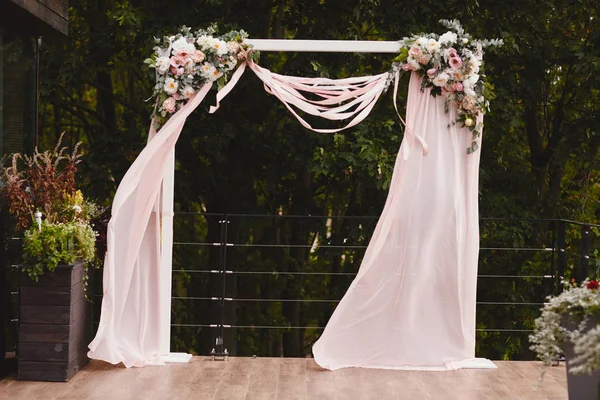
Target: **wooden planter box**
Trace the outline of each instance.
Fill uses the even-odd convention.
[[[26,273],[22,270],[20,280],[18,366],[18,380],[53,381],[67,381],[88,363],[87,346],[91,340],[92,326],[91,304],[84,295],[83,277],[86,269],[82,262],[66,266],[59,266],[55,272],[47,272],[36,282],[30,280]]]

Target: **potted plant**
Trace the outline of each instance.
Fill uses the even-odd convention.
[[[578,286],[574,281],[567,285],[565,290],[558,296],[550,297],[542,309],[542,314],[535,322],[534,332],[530,337],[531,347],[545,363],[549,364],[560,358],[564,353],[567,363],[567,376],[569,399],[584,400],[595,400],[600,399],[600,287],[598,281],[588,279]]]
[[[13,154],[7,165],[2,168],[2,180],[9,211],[15,219],[16,229],[22,233],[22,261],[19,286],[18,378],[28,380],[57,381],[67,381],[87,363],[87,347],[91,334],[91,307],[86,298],[86,288],[88,284],[88,263],[95,258],[95,243],[97,235],[91,221],[101,213],[94,203],[87,201],[76,187],[75,175],[81,155],[78,144],[69,155],[60,140],[53,150],[39,152],[36,147],[33,155]]]

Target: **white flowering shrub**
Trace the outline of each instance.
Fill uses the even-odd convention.
[[[570,340],[575,346],[574,350],[577,357],[570,361],[574,365],[569,372],[578,373],[589,372],[600,369],[600,325],[588,326],[595,321],[600,321],[600,291],[598,282],[594,280],[587,280],[579,286],[568,286],[564,292],[557,296],[548,298],[548,303],[543,307],[541,316],[536,319],[534,331],[530,336],[531,347],[544,362],[549,363],[558,358],[563,352],[565,343]]]

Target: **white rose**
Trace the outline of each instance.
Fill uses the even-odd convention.
[[[178,88],[178,83],[172,78],[168,78],[166,79],[165,80],[164,89],[167,94],[171,95],[177,92]]]
[[[425,47],[430,55],[431,54],[432,54],[440,49],[440,45],[437,41],[433,39],[429,39],[426,44]]]
[[[200,67],[200,75],[206,79],[212,79],[215,73],[216,69],[213,64],[206,62]]]
[[[462,41],[463,44],[467,44],[468,43],[468,39],[467,38],[463,38]]]
[[[186,86],[183,90],[183,96],[186,98],[190,98],[195,92],[195,90],[190,86]]]
[[[469,127],[473,124],[473,120],[470,118],[466,118],[464,122],[464,125],[468,127]]]
[[[449,79],[449,75],[447,73],[443,72],[439,74],[438,74],[432,81],[434,85],[438,87],[445,87]]]
[[[226,64],[228,69],[230,70],[234,69],[237,64],[237,59],[234,57],[230,57],[228,62]]]
[[[475,57],[471,57],[469,60],[469,68],[471,73],[477,74],[480,70],[480,61]]]
[[[209,48],[210,47],[210,43],[212,39],[212,37],[208,36],[201,36],[197,39],[196,43],[200,46],[202,50],[205,50]]]
[[[474,97],[475,95],[476,97],[476,92],[471,88],[469,88],[465,87],[463,91],[466,95]]]
[[[477,83],[480,77],[478,74],[474,73],[475,74],[471,74],[467,79],[472,85],[473,86]]]
[[[172,49],[175,53],[181,50],[183,50],[189,53],[193,53],[196,49],[193,43],[188,42],[187,38],[181,37],[175,41],[171,44]]]
[[[155,64],[156,66],[156,70],[161,74],[165,74],[168,70],[170,66],[170,62],[169,58],[165,57],[158,57]]]
[[[439,42],[441,45],[446,44],[452,44],[456,43],[457,39],[457,34],[453,32],[447,32],[439,37]]]
[[[227,43],[221,40],[217,39],[213,39],[210,44],[211,49],[219,56],[222,56],[228,53]]]
[[[417,70],[421,69],[421,66],[419,62],[413,58],[411,57],[410,56],[407,60],[407,64],[411,67],[411,69],[416,71]]]

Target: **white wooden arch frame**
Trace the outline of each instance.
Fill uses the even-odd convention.
[[[175,154],[173,150],[168,159],[166,168],[169,173],[164,176],[162,187],[161,242],[160,292],[164,294],[166,301],[161,302],[162,309],[160,314],[164,320],[160,324],[162,331],[161,353],[165,362],[187,362],[191,359],[191,355],[183,353],[171,353],[170,348],[172,279],[173,227],[173,222]],[[359,53],[399,53],[401,43],[393,41],[354,41],[302,40],[264,39],[246,39],[245,43],[252,46],[254,50],[260,51],[283,52],[336,52]]]

